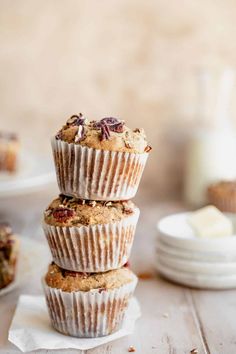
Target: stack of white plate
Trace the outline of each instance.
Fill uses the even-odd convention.
[[[217,238],[211,239],[199,238],[195,236],[192,229],[187,222],[187,217],[188,213],[180,213],[168,216],[160,220],[157,226],[158,230],[158,234],[156,258],[156,267],[160,274],[172,281],[188,286],[200,288],[217,289],[224,289],[236,287],[236,215],[230,214],[225,214],[232,219],[234,225],[235,235],[228,237]]]

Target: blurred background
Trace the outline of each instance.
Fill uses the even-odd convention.
[[[0,54],[0,129],[15,131],[19,134],[23,144],[28,149],[46,154],[50,152],[50,138],[70,115],[82,112],[89,118],[96,119],[106,116],[114,116],[125,120],[130,127],[143,127],[153,148],[142,182],[142,189],[160,198],[178,198],[182,194],[185,148],[188,137],[198,124],[197,109],[197,96],[195,72],[200,67],[209,67],[212,71],[234,65],[236,58],[236,43],[233,37],[236,29],[235,17],[236,13],[235,1],[208,0],[167,2],[163,0],[118,0],[108,0],[92,1],[78,0],[18,1],[0,0],[0,23],[1,27],[0,36],[1,45]]]

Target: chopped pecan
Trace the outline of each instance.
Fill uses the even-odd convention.
[[[147,145],[144,150],[146,152],[148,152],[152,150],[152,147],[148,145]]]
[[[110,131],[118,133],[122,133],[123,132],[124,122],[117,119],[117,118],[110,117],[108,118],[104,118],[97,122],[94,122],[93,125],[96,128],[100,128],[101,130],[101,140],[108,140],[110,136]]]
[[[88,203],[90,206],[95,207],[96,205],[96,201],[89,201]]]
[[[62,139],[62,131],[60,130],[56,135],[55,137],[57,141],[58,140]]]
[[[74,126],[76,125],[77,126],[83,125],[85,123],[85,119],[82,113],[79,113],[79,115],[72,115],[67,121],[67,125]]]
[[[104,206],[108,207],[112,206],[112,202],[110,201],[106,201],[104,204]]]
[[[107,289],[105,288],[99,288],[98,291],[100,293],[104,292],[102,291],[107,291]]]
[[[134,210],[131,208],[126,206],[125,205],[123,210],[125,214],[132,214]]]
[[[133,146],[130,141],[126,140],[125,141],[125,146],[130,149],[134,147]]]
[[[109,140],[110,134],[109,128],[106,123],[102,123],[101,126],[101,140]]]
[[[52,213],[53,217],[59,222],[65,222],[74,216],[75,213],[74,210],[73,210],[69,208],[57,207],[59,208],[54,209]]]
[[[78,130],[75,136],[75,143],[82,141],[85,137],[85,130],[83,125],[79,125]]]

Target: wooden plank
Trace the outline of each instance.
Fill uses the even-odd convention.
[[[88,351],[87,354],[117,354],[126,353],[131,345],[135,347],[137,353],[154,354],[166,353],[173,354],[178,354],[189,353],[194,348],[198,348],[198,353],[205,353],[205,347],[199,332],[198,325],[195,318],[191,302],[190,303],[187,295],[189,291],[188,289],[169,283],[160,278],[152,280],[140,281],[136,294],[140,302],[142,310],[142,317],[138,320],[134,334],[131,335],[111,344],[92,350]]]
[[[199,323],[203,338],[207,345],[207,354],[232,354],[236,353],[236,337],[235,333],[236,327],[236,290],[218,291],[204,291],[192,290],[191,293],[193,304]]]

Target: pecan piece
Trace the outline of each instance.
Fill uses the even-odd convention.
[[[65,222],[74,216],[75,213],[73,209],[68,208],[59,207],[55,209],[54,210],[52,213],[53,216],[56,220],[57,221],[62,223]]]
[[[148,152],[152,150],[152,147],[148,145],[147,145],[144,150],[146,152]]]
[[[68,124],[66,125],[72,126],[70,125],[74,126],[77,125],[75,126],[83,125],[85,121],[85,119],[82,113],[79,113],[79,115],[73,115],[68,119],[66,123]]]
[[[62,131],[60,130],[55,136],[56,140],[58,140],[62,139]]]
[[[101,126],[101,140],[109,140],[110,134],[109,128],[106,123],[102,123]]]
[[[79,142],[85,138],[85,132],[84,127],[83,125],[79,125],[78,130],[75,136],[75,143]]]
[[[89,205],[93,207],[97,206],[96,205],[96,201],[89,201],[88,204]]]

